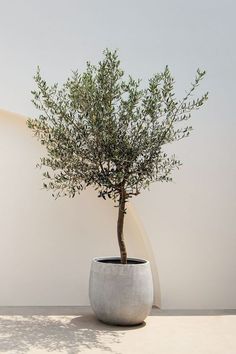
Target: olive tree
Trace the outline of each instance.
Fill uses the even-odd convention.
[[[73,197],[89,186],[93,186],[97,192],[99,197],[112,199],[118,208],[117,234],[122,264],[127,263],[127,254],[123,232],[124,220],[126,212],[126,204],[129,199],[137,195],[154,181],[172,181],[171,172],[182,164],[173,156],[168,156],[164,149],[165,145],[188,137],[192,129],[186,122],[190,119],[192,111],[200,108],[208,98],[207,93],[199,98],[193,99],[192,95],[204,76],[206,71],[197,70],[196,77],[189,90],[181,100],[177,99],[174,92],[174,79],[167,65],[163,72],[155,74],[149,81],[146,88],[141,88],[141,80],[136,80],[130,76],[126,77],[121,67],[117,52],[106,49],[103,58],[96,66],[87,61],[86,69],[83,73],[73,72],[63,85],[54,84],[50,85],[42,78],[39,68],[34,78],[38,88],[32,92],[34,105],[40,112],[38,118],[28,120],[28,126],[41,143],[46,147],[47,154],[42,158],[38,166],[44,168],[44,179],[43,188],[52,190],[53,197],[67,196]]]

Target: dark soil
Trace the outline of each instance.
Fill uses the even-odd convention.
[[[113,264],[121,264],[121,263],[120,259],[116,258],[118,259],[103,259],[99,260],[99,262]],[[142,260],[128,259],[127,262],[127,264],[141,264],[146,262]]]

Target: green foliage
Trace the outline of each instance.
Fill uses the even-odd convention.
[[[208,93],[193,101],[192,94],[206,73],[198,69],[195,79],[189,91],[182,100],[176,100],[174,92],[174,80],[167,65],[163,73],[156,74],[149,81],[148,88],[140,89],[140,80],[134,80],[130,75],[126,81],[116,51],[104,50],[104,59],[95,66],[88,63],[84,73],[73,72],[72,76],[60,87],[56,84],[50,86],[42,79],[39,68],[34,78],[37,85],[37,91],[33,91],[33,103],[40,112],[38,119],[28,119],[28,125],[42,144],[46,147],[47,155],[41,159],[40,166],[46,167],[44,187],[52,190],[55,197],[66,195],[73,197],[89,185],[93,186],[98,192],[98,196],[112,198],[115,202],[124,190],[126,200],[134,195],[139,194],[142,188],[147,188],[153,181],[171,181],[171,171],[180,166],[180,161],[173,156],[169,156],[162,150],[165,145],[184,138],[190,134],[192,127],[187,125],[183,128],[180,123],[190,119],[192,111],[200,108],[208,98]]]

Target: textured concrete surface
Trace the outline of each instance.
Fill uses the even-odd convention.
[[[124,264],[114,263],[114,262],[119,260],[118,257],[103,257],[93,259],[90,273],[89,290],[90,304],[98,319],[99,319],[107,324],[118,325],[136,325],[142,323],[150,312],[153,302],[153,286],[152,275],[149,261],[141,262],[136,259],[128,258],[128,264]],[[104,261],[106,259],[113,259],[113,263]],[[136,264],[132,263],[131,260],[136,261]]]
[[[97,321],[89,308],[68,307],[52,308],[39,307],[31,308],[14,308],[0,308],[0,353],[15,354],[22,354],[26,353],[39,354],[49,353],[53,354],[100,353],[131,354],[191,354],[236,354],[236,311],[161,311],[157,309],[153,309],[152,313],[142,325],[134,327],[109,326]]]

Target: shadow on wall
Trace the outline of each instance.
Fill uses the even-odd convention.
[[[55,201],[49,193],[41,191],[42,183],[42,171],[36,170],[35,165],[45,153],[41,146],[33,137],[25,122],[26,118],[0,109],[0,155],[1,165],[0,182],[1,238],[0,261],[0,273],[1,283],[0,306],[16,306],[85,305],[89,305],[88,292],[88,284],[90,264],[93,257],[102,256],[119,255],[116,234],[117,210],[109,200],[105,202],[98,199],[95,191],[91,188],[84,192],[77,198],[71,199],[61,198]],[[129,257],[146,258],[150,260],[153,274],[155,294],[154,304],[160,306],[160,292],[159,279],[151,244],[134,208],[130,206],[125,223],[125,235]]]
[[[126,327],[110,326],[100,322],[91,314],[85,314],[75,318],[72,316],[40,316],[36,315],[32,316],[0,316],[0,330],[1,334],[0,353],[6,353],[14,351],[17,354],[21,354],[31,352],[38,350],[43,350],[57,353],[63,351],[69,354],[75,354],[83,351],[87,349],[99,349],[101,352],[118,353],[112,349],[116,343],[120,343],[121,339],[127,330],[131,330],[145,326],[145,323],[141,325],[132,327]]]

